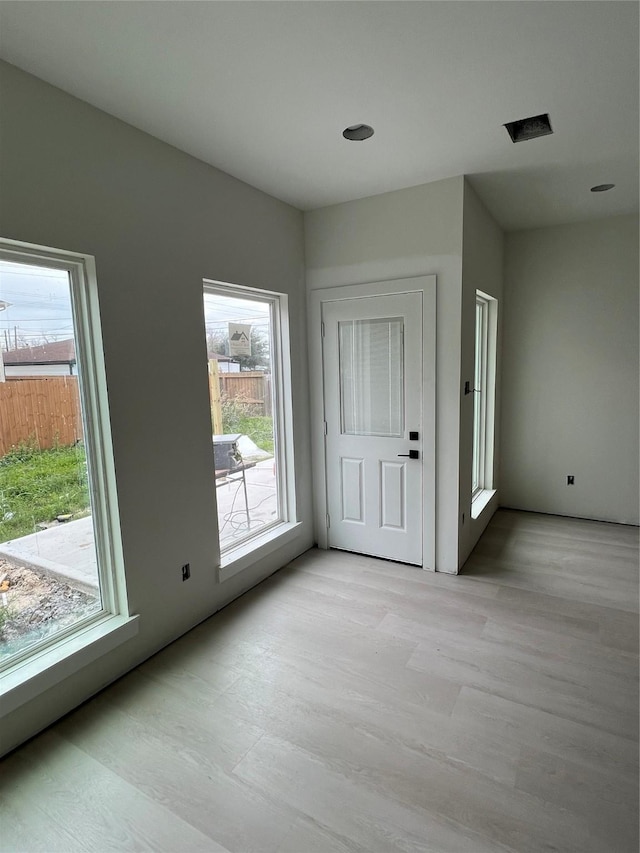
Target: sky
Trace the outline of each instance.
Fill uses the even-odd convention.
[[[17,336],[19,346],[42,343],[45,336],[48,340],[63,340],[73,337],[73,324],[68,273],[54,269],[0,261],[0,309],[0,347],[14,349]]]
[[[269,305],[259,301],[229,297],[211,293],[204,293],[205,324],[207,333],[216,332],[227,332],[228,322],[248,324],[265,332],[269,331]]]
[[[252,299],[244,299],[222,295],[217,293],[204,292],[204,301],[205,324],[207,336],[212,333],[228,335],[228,323],[239,323],[249,325],[252,330],[258,330],[264,333],[264,339],[268,354],[270,341],[270,307],[268,303]],[[217,345],[216,349],[223,353],[229,354],[229,349]]]
[[[66,272],[51,268],[0,261],[0,348],[5,349],[14,349],[16,338],[19,346],[36,345],[43,342],[44,338],[51,341],[68,339],[74,336],[69,280]],[[268,332],[269,324],[269,304],[261,301],[224,296],[212,293],[205,293],[204,298],[205,323],[207,332],[227,331],[229,322],[244,323]]]

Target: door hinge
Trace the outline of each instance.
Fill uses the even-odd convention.
[[[326,525],[327,529],[330,528],[330,517],[328,513],[326,515]]]
[[[328,429],[326,419],[324,422],[324,434],[326,437],[328,433]]]
[[[324,337],[325,335],[325,325],[324,321],[321,321],[321,336]]]

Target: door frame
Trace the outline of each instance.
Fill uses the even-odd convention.
[[[319,548],[328,549],[327,515],[328,511],[326,469],[325,422],[322,325],[322,307],[324,303],[359,298],[414,292],[421,292],[423,309],[422,323],[423,341],[422,364],[422,406],[423,514],[422,518],[423,548],[422,569],[435,571],[436,535],[436,289],[436,275],[421,276],[310,290],[308,308],[309,332],[311,429],[315,536]]]

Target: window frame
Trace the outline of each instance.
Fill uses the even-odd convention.
[[[222,549],[218,537],[219,557],[219,581],[224,581],[255,562],[255,558],[271,552],[276,547],[296,533],[299,523],[296,512],[295,474],[294,463],[292,395],[288,300],[286,293],[204,278],[202,283],[203,295],[210,294],[257,301],[270,305],[270,350],[273,424],[274,436],[274,456],[280,515],[278,520],[251,533],[240,541]],[[213,484],[215,500],[217,510],[217,494]]]
[[[494,490],[495,416],[495,402],[497,347],[497,320],[498,302],[494,297],[476,289],[475,304],[474,347],[475,358],[474,365],[474,395],[472,457],[472,504]]]
[[[125,623],[137,621],[129,617],[118,509],[101,330],[95,262],[94,256],[0,238],[0,260],[63,270],[69,274],[70,294],[78,370],[78,383],[88,475],[101,603],[101,609],[52,635],[32,644],[0,664],[0,672],[3,682],[3,700],[5,690],[14,691],[21,683],[64,661],[67,656],[77,657],[82,648],[84,635],[88,644],[101,646],[101,640],[113,630],[120,632]],[[133,634],[128,628],[122,641]],[[68,673],[68,665],[62,669]]]

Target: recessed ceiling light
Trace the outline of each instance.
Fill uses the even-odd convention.
[[[352,141],[362,141],[370,137],[375,133],[371,126],[364,124],[358,124],[347,127],[342,134],[345,139]]]
[[[539,115],[507,123],[504,125],[513,143],[515,143],[532,139],[542,136],[553,134],[548,113]]]
[[[608,184],[602,184],[591,187],[590,192],[596,193],[605,192],[614,188],[615,184],[610,183]]]

